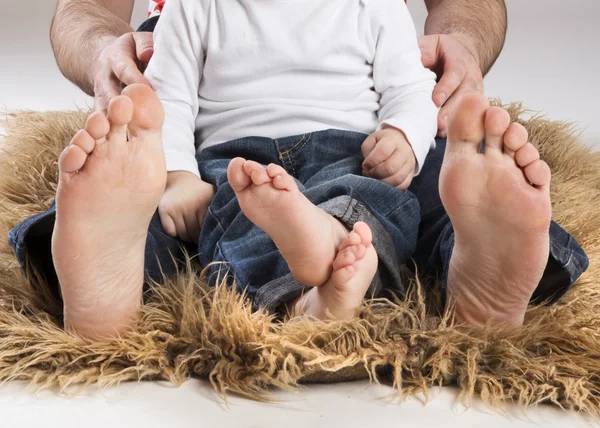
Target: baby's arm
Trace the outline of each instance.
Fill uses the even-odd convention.
[[[363,148],[366,157],[364,168],[368,175],[388,181],[394,186],[403,183],[402,188],[407,188],[413,176],[420,172],[428,152],[434,146],[437,129],[437,117],[438,109],[432,101],[432,93],[436,82],[434,73],[423,67],[415,28],[409,12],[404,2],[399,0],[370,0],[366,6],[372,9],[374,21],[373,29],[377,43],[373,69],[373,78],[376,91],[381,95],[379,112],[380,130],[367,139]]]
[[[165,113],[165,120],[163,128],[163,144],[168,174],[167,187],[159,205],[159,213],[163,227],[168,234],[189,242],[197,241],[201,224],[214,192],[213,187],[201,180],[196,157],[195,136],[195,123],[198,112],[198,89],[204,63],[204,54],[201,35],[201,19],[205,16],[202,5],[204,1],[169,0],[166,4],[154,34],[154,53],[146,72],[146,76],[162,102]]]

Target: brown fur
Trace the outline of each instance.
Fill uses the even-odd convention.
[[[571,125],[535,117],[524,123],[553,172],[552,196],[555,219],[574,235],[585,248],[592,261],[589,270],[565,297],[551,307],[531,308],[523,329],[513,330],[491,328],[481,331],[462,326],[450,326],[447,315],[437,316],[434,304],[427,304],[416,285],[407,301],[374,301],[366,304],[359,320],[327,323],[294,319],[281,324],[263,312],[253,313],[243,299],[225,288],[209,289],[194,269],[150,290],[136,330],[119,340],[92,343],[64,332],[60,327],[61,306],[44,287],[43,280],[24,281],[6,240],[9,229],[30,215],[43,211],[52,202],[56,187],[58,154],[84,122],[86,112],[19,113],[8,118],[0,155],[0,381],[23,380],[41,387],[65,391],[70,387],[96,383],[105,386],[133,380],[165,379],[177,385],[196,375],[209,379],[220,394],[236,393],[256,399],[267,399],[270,387],[293,389],[301,382],[335,381],[365,377],[389,382],[404,396],[427,391],[431,386],[457,383],[467,401],[477,394],[490,405],[506,401],[527,405],[547,403],[600,416],[600,307],[599,297],[600,261],[600,155],[577,143]],[[525,112],[519,104],[508,107],[514,118]]]

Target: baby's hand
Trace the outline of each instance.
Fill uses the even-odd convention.
[[[399,129],[388,127],[374,133],[369,136],[362,144],[362,152],[365,159],[362,166],[364,176],[375,178],[390,185],[398,188],[404,190],[408,188],[414,176],[416,161],[413,151],[404,134]]]
[[[166,189],[159,203],[158,210],[162,226],[166,233],[171,236],[177,237],[183,241],[191,243],[197,243],[200,235],[200,230],[209,206],[215,194],[215,188],[188,171],[175,171],[168,173]]]

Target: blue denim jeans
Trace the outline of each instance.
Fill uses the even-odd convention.
[[[360,146],[366,136],[358,133],[331,130],[276,140],[254,137],[237,140],[204,150],[197,159],[203,179],[215,185],[218,189],[204,223],[198,247],[187,245],[167,235],[162,228],[157,213],[152,219],[148,233],[145,257],[147,278],[158,281],[177,272],[185,250],[191,254],[198,253],[201,264],[205,267],[214,261],[226,263],[212,266],[208,270],[209,278],[215,279],[219,268],[226,266],[235,277],[237,286],[252,299],[254,307],[276,310],[280,304],[293,299],[303,291],[304,286],[296,281],[270,238],[244,216],[227,181],[226,168],[232,157],[241,156],[263,164],[278,163],[294,176],[299,187],[310,200],[350,228],[357,221],[365,221],[373,230],[374,244],[379,256],[379,269],[368,294],[378,296],[384,288],[401,296],[404,291],[399,267],[412,257],[421,274],[439,276],[443,291],[454,242],[453,228],[439,197],[438,180],[445,148],[445,140],[438,140],[436,148],[428,153],[423,172],[414,179],[409,191],[403,192],[375,180],[360,176],[362,158]],[[534,295],[534,299],[554,301],[564,294],[588,266],[588,259],[576,240],[553,221],[550,227],[550,254],[544,275]],[[56,210],[53,203],[48,211],[25,220],[10,232],[9,241],[24,272],[28,263],[45,276],[49,284],[58,290],[58,284],[51,257],[50,244]]]
[[[361,175],[362,156],[361,145],[367,135],[346,131],[328,130],[297,136],[276,139],[249,137],[207,148],[197,157],[202,179],[216,186],[217,190],[203,225],[197,251],[201,266],[208,266],[208,283],[214,283],[226,273],[229,279],[235,278],[236,287],[252,300],[254,307],[274,311],[282,304],[299,296],[306,289],[291,274],[287,264],[268,235],[245,217],[227,180],[227,168],[232,158],[240,156],[266,165],[272,163],[279,164],[296,179],[298,187],[310,201],[339,220],[350,230],[358,220],[369,224],[373,234],[373,244],[379,256],[379,268],[368,292],[369,296],[379,296],[384,287],[397,295],[404,292],[401,275],[401,266],[407,262],[416,249],[419,220],[419,204],[412,192],[399,190],[379,181]],[[54,205],[47,212],[29,219],[11,231],[9,238],[19,261],[23,266],[28,259],[37,270],[57,284],[49,250],[55,213]],[[153,280],[162,280],[162,274],[173,275],[179,267],[172,260],[182,259],[183,243],[165,234],[159,219],[155,214],[148,232],[146,251],[146,274]],[[197,249],[186,247],[193,254]]]
[[[330,130],[279,139],[252,137],[233,141],[206,149],[200,155],[198,161],[201,174],[204,180],[215,185],[217,190],[203,226],[199,242],[199,260],[202,266],[210,266],[208,272],[209,278],[218,276],[219,270],[225,265],[235,277],[237,286],[253,299],[255,307],[273,308],[300,295],[304,288],[290,273],[289,268],[269,236],[247,219],[241,212],[233,191],[227,181],[227,168],[231,159],[240,156],[263,164],[276,163],[294,177],[299,188],[310,201],[339,220],[349,229],[358,221],[367,222],[373,233],[373,242],[379,257],[379,269],[369,293],[377,296],[384,285],[398,292],[403,291],[399,267],[406,262],[415,251],[419,220],[419,204],[412,193],[399,190],[373,179],[361,176],[361,166],[363,159],[360,148],[367,135],[351,132]]]

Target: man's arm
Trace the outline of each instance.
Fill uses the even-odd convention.
[[[120,94],[122,87],[134,83],[150,84],[140,70],[149,60],[153,52],[152,33],[135,33],[129,24],[132,14],[134,0],[59,0],[51,28],[51,42],[58,65],[64,75],[89,95],[95,96],[96,108],[103,110],[107,108],[110,99]]]
[[[428,11],[428,15],[425,25],[425,35],[440,34],[450,35],[460,42],[473,56],[477,60],[483,75],[487,73],[501,52],[505,39],[507,23],[507,14],[504,0],[425,0]]]
[[[98,57],[103,49],[123,34],[132,32],[132,27],[127,23],[130,21],[134,0],[59,0],[50,31],[51,42],[59,68],[66,77],[91,96],[94,92],[94,81],[91,66]]]
[[[419,40],[423,64],[438,74],[439,81],[434,90],[433,99],[437,106],[441,108],[438,118],[438,135],[442,137],[446,135],[446,120],[460,98],[470,92],[483,92],[483,77],[489,70],[501,52],[505,39],[507,20],[504,0],[425,0],[428,11],[428,15],[425,25],[425,34]]]

